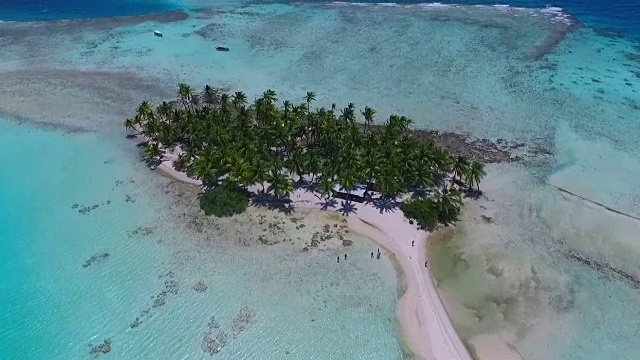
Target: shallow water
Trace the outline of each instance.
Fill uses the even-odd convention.
[[[257,240],[272,221],[273,213],[256,210],[233,222],[194,223],[190,213],[197,191],[150,173],[136,158],[132,143],[126,145],[109,134],[73,133],[39,129],[2,119],[0,125],[1,158],[4,170],[0,175],[2,209],[0,213],[0,269],[4,275],[0,287],[0,302],[4,305],[0,315],[0,352],[2,359],[88,359],[91,346],[110,338],[112,346],[110,358],[211,358],[201,348],[212,315],[227,334],[227,342],[216,358],[343,358],[352,354],[362,358],[390,359],[403,357],[395,326],[396,273],[388,258],[378,261],[368,258],[375,245],[363,239],[345,235],[356,242],[349,248],[329,241],[306,253],[300,252],[315,231],[330,221],[313,214],[303,230],[295,231],[292,217],[279,216],[283,230],[265,237],[280,244],[264,245]],[[238,312],[246,306],[253,317],[246,323],[238,319]],[[200,279],[209,287],[203,293],[193,290]],[[351,254],[348,260],[335,264],[336,255]],[[193,229],[211,229],[201,233]]]
[[[184,81],[200,86],[209,83],[246,91],[251,97],[271,87],[285,97],[301,100],[305,91],[316,91],[320,105],[355,103],[359,108],[369,104],[379,110],[378,120],[394,112],[410,115],[421,126],[464,133],[475,137],[522,142],[530,153],[523,165],[490,167],[484,186],[488,199],[467,206],[465,220],[448,246],[434,240],[432,249],[435,275],[459,332],[466,340],[480,333],[498,334],[517,348],[527,359],[635,359],[640,350],[633,339],[638,330],[637,291],[610,272],[600,271],[564,256],[569,250],[640,278],[637,221],[557,191],[557,187],[636,218],[640,212],[636,179],[640,173],[636,136],[640,131],[640,47],[627,37],[594,30],[579,10],[577,19],[555,10],[464,6],[370,6],[317,3],[242,5],[227,3],[223,7],[167,16],[75,21],[43,24],[2,24],[2,76],[0,80],[0,111],[15,117],[46,123],[67,131],[118,131],[122,120],[141,99],[157,100],[171,96],[173,84]],[[379,328],[380,338],[389,339],[393,326]],[[223,54],[212,49],[221,44],[233,50]],[[151,34],[159,27],[165,35],[161,40]],[[496,222],[487,225],[481,215],[491,216]],[[227,319],[238,310],[228,308]]]

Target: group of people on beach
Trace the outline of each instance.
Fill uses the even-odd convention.
[[[377,250],[377,257],[375,257],[379,260],[381,257],[381,253],[379,247]],[[370,254],[370,255],[373,260],[374,254],[373,250]],[[337,256],[337,261],[339,264],[340,260],[340,256]],[[347,260],[347,254],[344,254],[344,260]],[[415,242],[416,241],[412,240],[411,245],[414,246]],[[425,268],[427,267],[428,261],[425,261]]]

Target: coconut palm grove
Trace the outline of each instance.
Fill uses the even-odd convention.
[[[297,103],[285,100],[279,107],[276,93],[268,89],[250,105],[244,92],[227,93],[207,85],[200,94],[187,84],[179,84],[177,101],[161,103],[156,109],[146,100],[140,105],[135,116],[125,121],[124,126],[146,139],[140,145],[144,158],[150,166],[158,166],[168,151],[178,152],[179,156],[173,163],[174,168],[202,182],[204,191],[200,198],[200,205],[207,215],[228,216],[245,210],[252,196],[269,196],[274,203],[287,205],[289,195],[297,185],[317,192],[319,198],[331,199],[337,185],[347,195],[358,186],[366,188],[365,197],[367,201],[396,200],[406,216],[426,230],[432,230],[440,224],[447,225],[456,221],[462,205],[461,193],[480,194],[479,184],[485,172],[482,164],[451,153],[433,142],[413,137],[410,128],[411,120],[403,116],[391,115],[384,125],[374,125],[375,110],[367,106],[361,112],[363,122],[358,121],[358,112],[352,102],[339,111],[334,103],[330,108],[313,108],[315,93],[309,92]]]

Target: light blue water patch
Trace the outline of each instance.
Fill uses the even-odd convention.
[[[576,301],[576,307],[580,309],[589,309],[589,312],[577,312],[577,321],[580,325],[582,331],[577,331],[574,336],[580,337],[580,341],[572,341],[570,346],[564,350],[561,358],[565,360],[592,359],[625,359],[632,360],[638,358],[637,332],[640,326],[640,297],[637,290],[631,288],[622,282],[613,280],[603,282],[602,274],[586,271],[582,268],[576,267],[572,272],[576,287],[582,291]],[[570,334],[556,334],[560,337],[570,337]]]
[[[142,288],[154,276],[153,272],[164,260],[162,252],[150,251],[139,243],[128,241],[127,231],[135,228],[151,218],[153,210],[143,202],[127,202],[127,195],[134,201],[138,194],[128,161],[122,161],[124,154],[102,143],[97,134],[66,134],[43,131],[1,120],[0,135],[2,141],[0,182],[3,186],[0,190],[0,267],[3,277],[0,287],[0,302],[4,305],[0,315],[0,352],[3,358],[40,359],[82,358],[87,352],[87,344],[106,333],[119,333],[123,329],[111,319],[120,315],[137,301],[141,301],[146,295],[131,289]],[[109,258],[99,259],[86,268],[82,265],[94,255],[109,253]],[[129,267],[133,262],[140,267]]]
[[[396,326],[395,307],[397,299],[396,273],[390,261],[369,259],[374,244],[354,237],[354,245],[347,249],[340,246],[301,252],[312,233],[282,231],[274,238],[282,244],[269,246],[258,242],[258,235],[271,219],[261,220],[254,214],[220,223],[207,223],[186,214],[191,210],[180,203],[197,204],[197,189],[176,183],[150,172],[139,160],[133,143],[105,133],[66,133],[44,130],[4,120],[0,121],[0,184],[0,271],[3,275],[0,287],[0,359],[82,359],[90,357],[91,348],[109,338],[112,347],[106,358],[122,359],[165,358],[210,358],[204,344],[208,333],[221,344],[217,359],[257,358],[336,358],[399,359],[403,357]],[[334,257],[349,252],[349,260],[336,265]],[[200,280],[208,287],[201,291],[194,290]],[[289,217],[278,220],[296,226]]]

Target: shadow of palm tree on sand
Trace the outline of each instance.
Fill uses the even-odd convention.
[[[270,210],[276,210],[282,212],[286,214],[290,214],[294,210],[294,206],[292,201],[288,198],[282,198],[278,199],[273,195],[260,190],[256,193],[252,193],[251,199],[251,203],[253,206],[266,208]]]
[[[326,211],[331,209],[335,209],[337,207],[338,203],[337,199],[336,199],[332,197],[330,198],[326,198],[321,201],[316,203],[316,205],[320,205],[321,210]]]
[[[399,208],[399,203],[394,197],[383,196],[378,198],[372,199],[369,202],[373,207],[379,210],[380,214],[392,212]]]
[[[344,216],[348,216],[357,212],[357,208],[353,202],[347,200],[343,200],[340,204],[340,209],[339,207],[336,211]]]

